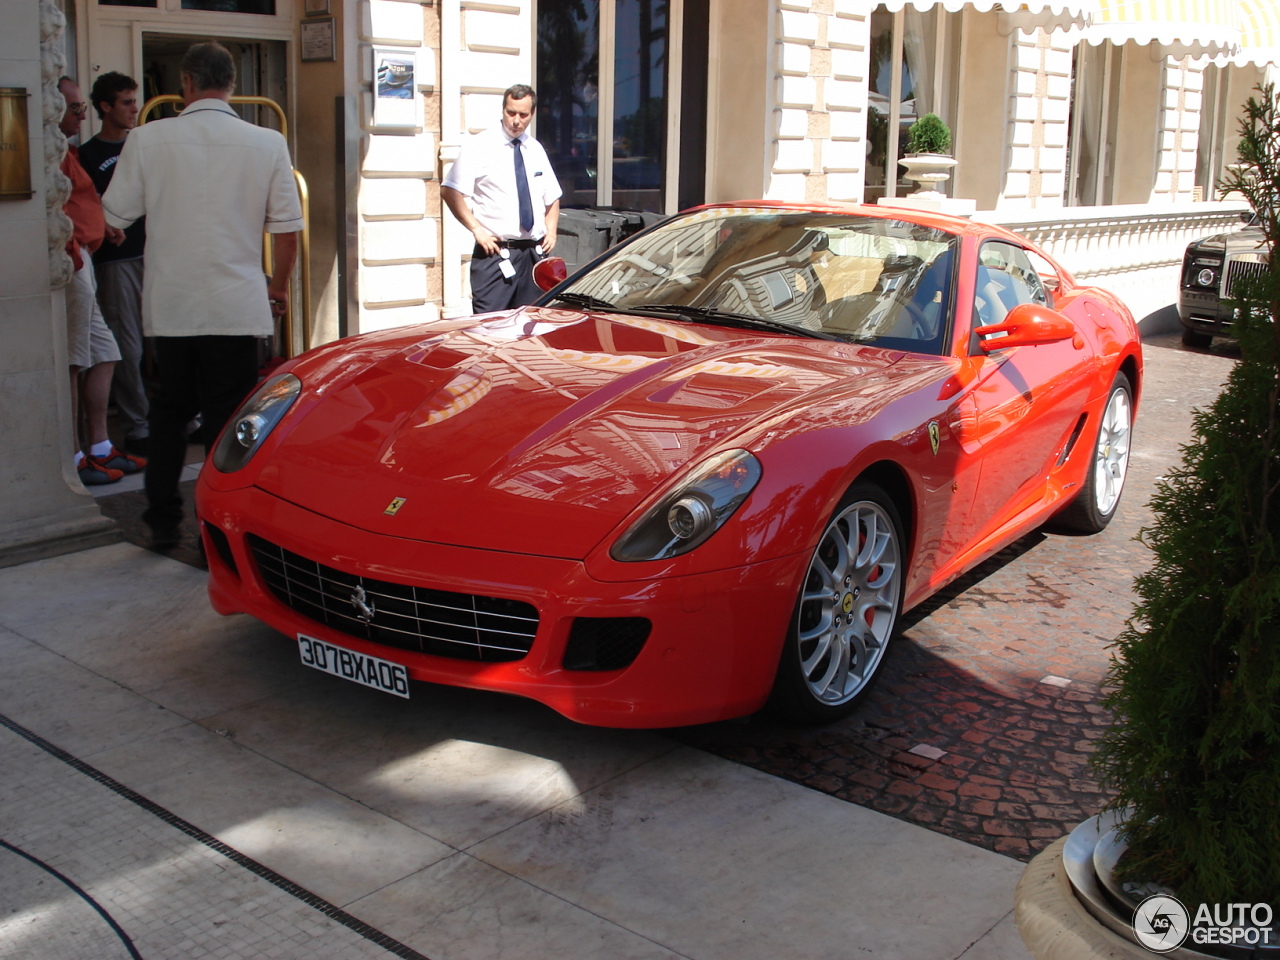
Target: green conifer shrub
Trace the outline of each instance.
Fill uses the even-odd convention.
[[[907,150],[908,154],[948,154],[951,148],[951,133],[946,124],[935,113],[928,113],[916,120],[908,129],[908,141]]]
[[[1095,762],[1103,782],[1118,792],[1108,807],[1131,810],[1124,832],[1130,847],[1118,870],[1122,879],[1154,881],[1172,889],[1192,911],[1198,903],[1266,902],[1280,906],[1280,258],[1280,107],[1270,86],[1249,99],[1240,126],[1239,159],[1251,169],[1230,174],[1221,186],[1244,194],[1258,215],[1271,254],[1268,268],[1236,298],[1235,330],[1242,356],[1214,405],[1193,415],[1193,441],[1183,448],[1183,462],[1158,484],[1152,500],[1153,522],[1139,537],[1154,553],[1154,566],[1135,581],[1138,603],[1113,652],[1105,703],[1114,714],[1114,725],[1102,740]]]

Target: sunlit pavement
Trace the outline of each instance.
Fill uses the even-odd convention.
[[[302,668],[293,644],[245,617],[219,618],[207,607],[201,570],[125,543],[0,571],[0,958],[140,957],[725,958],[1026,958],[1009,916],[1019,860],[1098,807],[1103,798],[1084,763],[1106,719],[1096,703],[1111,640],[1130,611],[1132,577],[1146,562],[1135,535],[1154,479],[1176,461],[1192,407],[1210,402],[1232,362],[1226,356],[1188,353],[1165,337],[1147,347],[1148,376],[1126,500],[1116,521],[1098,538],[1029,537],[912,617],[874,697],[848,722],[807,731],[761,719],[665,733],[603,731],[576,726],[531,702],[417,684],[408,703]]]

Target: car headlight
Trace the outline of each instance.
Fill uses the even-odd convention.
[[[1216,270],[1208,268],[1203,268],[1196,274],[1196,282],[1201,286],[1205,287],[1216,286],[1217,274]]]
[[[761,475],[761,465],[749,451],[739,449],[726,451],[708,459],[677,488],[659,500],[619,538],[610,551],[611,558],[621,562],[635,562],[665,559],[685,553],[699,546],[724,524],[757,484]]]
[[[292,374],[286,373],[269,379],[262,384],[239,409],[223,432],[213,454],[212,463],[220,472],[229,473],[243,468],[250,460],[266,438],[280,421],[296,399],[301,389],[301,381]]]

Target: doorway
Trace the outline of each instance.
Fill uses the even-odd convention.
[[[275,101],[288,113],[287,94],[287,61],[285,40],[248,40],[241,38],[213,37],[229,50],[236,64],[235,94],[266,97]],[[143,33],[143,89],[144,101],[156,96],[180,94],[180,69],[182,58],[191,45],[212,38],[201,36]],[[274,111],[269,108],[251,104],[234,104],[234,109],[248,122],[279,130],[279,123]],[[172,105],[165,104],[148,119],[173,116],[178,112]]]

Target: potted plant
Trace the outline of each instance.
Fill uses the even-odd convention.
[[[908,130],[907,155],[898,162],[906,168],[905,177],[920,184],[912,197],[941,196],[938,185],[949,178],[951,169],[958,163],[950,154],[951,146],[951,132],[945,123],[935,113],[928,113],[915,121]]]
[[[1250,201],[1266,237],[1270,261],[1252,280],[1236,284],[1236,326],[1241,356],[1216,403],[1194,415],[1192,442],[1183,448],[1183,462],[1158,483],[1152,500],[1153,522],[1139,536],[1152,550],[1155,564],[1134,583],[1139,599],[1132,618],[1115,644],[1105,703],[1115,720],[1094,761],[1103,783],[1116,791],[1107,813],[1118,824],[1107,855],[1099,856],[1105,837],[1091,853],[1099,887],[1115,909],[1110,924],[1091,906],[1088,912],[1118,934],[1117,918],[1133,924],[1133,937],[1141,941],[1141,911],[1132,904],[1147,895],[1174,897],[1184,910],[1185,951],[1220,954],[1215,938],[1198,936],[1202,917],[1217,921],[1236,905],[1268,904],[1266,913],[1280,914],[1280,258],[1280,106],[1270,85],[1248,100],[1241,123],[1240,160],[1220,184]],[[1038,857],[1028,868],[1018,892],[1018,927],[1033,954],[1044,958],[1064,925],[1095,946],[1107,938],[1087,929],[1077,908],[1098,892],[1071,875],[1075,904],[1049,902],[1048,894],[1065,883]],[[1060,874],[1072,874],[1074,834],[1040,856],[1060,856]],[[1280,931],[1270,918],[1272,943]]]

